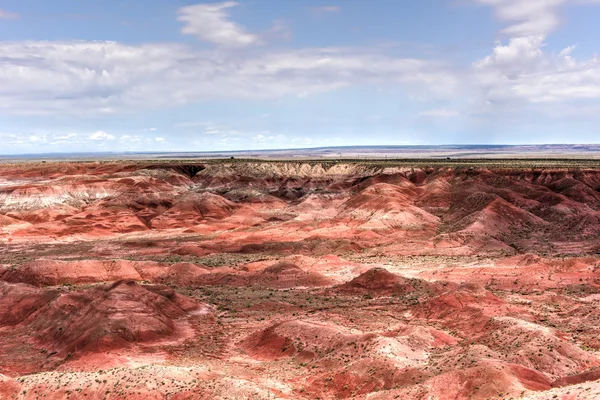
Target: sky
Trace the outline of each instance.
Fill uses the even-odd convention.
[[[372,145],[600,143],[600,0],[243,0],[226,2],[174,0],[0,0],[0,154],[112,151],[203,151]]]

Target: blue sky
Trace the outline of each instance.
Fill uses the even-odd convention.
[[[600,69],[599,44],[600,0],[429,0],[413,1],[383,0],[246,0],[218,2],[171,0],[119,1],[65,0],[0,0],[0,154],[87,151],[200,151],[356,145],[435,144],[600,143]]]

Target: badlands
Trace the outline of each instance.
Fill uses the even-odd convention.
[[[25,162],[0,164],[0,398],[5,399],[457,399],[600,399],[600,167],[594,163],[538,162],[370,161],[269,162],[253,160],[198,161]]]

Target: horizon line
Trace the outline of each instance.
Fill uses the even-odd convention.
[[[220,154],[260,152],[304,151],[314,151],[334,149],[398,149],[453,148],[459,147],[474,148],[499,148],[522,147],[534,147],[545,146],[549,147],[566,146],[570,147],[583,146],[597,146],[600,153],[600,143],[548,143],[526,144],[473,144],[450,144],[428,145],[355,145],[288,148],[255,149],[233,150],[176,150],[154,151],[109,151],[55,152],[42,152],[6,154],[0,154],[0,158],[32,156],[50,156],[54,155],[58,156],[79,155],[117,155],[140,154],[176,154],[180,153],[189,154]]]

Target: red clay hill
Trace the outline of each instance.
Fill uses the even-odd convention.
[[[157,162],[28,162],[0,164],[0,399],[318,399],[600,399],[600,163],[589,161],[490,160],[281,162],[216,160]]]

